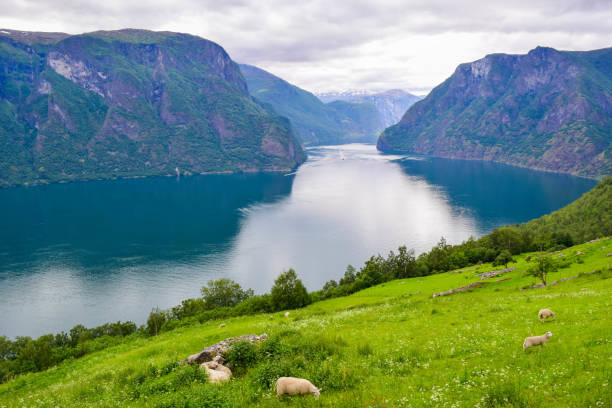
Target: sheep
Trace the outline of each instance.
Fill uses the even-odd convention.
[[[290,312],[288,311],[286,312],[285,312],[284,316],[287,318],[289,318],[290,314]]]
[[[552,338],[552,332],[548,332],[543,335],[539,336],[527,337],[524,342],[523,345],[523,350],[526,352],[527,348],[540,345],[544,346],[548,341],[551,336]]]
[[[216,361],[210,361],[202,364],[199,366],[205,370],[211,383],[221,383],[229,381],[232,376],[231,370],[227,367],[220,364]]]
[[[306,394],[312,393],[314,396],[317,400],[320,394],[320,390],[315,387],[311,382],[305,379],[296,378],[292,377],[280,377],[276,383],[276,390],[279,397],[285,394],[289,395]]]
[[[222,323],[217,327],[222,328],[226,326],[226,323]]]
[[[546,319],[550,317],[551,317],[554,319],[556,318],[555,314],[552,310],[548,309],[542,309],[538,312],[538,316],[540,320]]]

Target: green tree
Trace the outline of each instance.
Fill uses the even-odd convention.
[[[274,310],[281,310],[299,308],[308,305],[310,302],[310,297],[305,287],[300,279],[298,279],[294,269],[289,269],[278,276],[271,290],[271,303]]]
[[[346,285],[350,284],[354,282],[356,278],[356,272],[355,268],[351,265],[348,265],[344,274],[344,277],[340,279],[339,284],[342,285]]]
[[[499,254],[495,259],[493,263],[494,266],[504,265],[505,269],[506,268],[508,267],[508,263],[514,262],[514,260],[511,253],[507,250],[502,250]]]
[[[254,293],[252,289],[243,290],[240,285],[231,279],[224,278],[213,281],[212,280],[208,282],[207,286],[201,288],[201,292],[206,308],[211,309],[218,307],[231,307],[253,296]]]
[[[155,307],[151,312],[147,320],[146,331],[149,335],[154,336],[160,333],[161,329],[163,325],[166,321],[168,317],[166,312],[162,310],[158,307]]]
[[[540,256],[535,259],[534,264],[527,270],[527,274],[539,278],[545,286],[547,283],[547,277],[549,273],[554,272],[558,269],[558,265],[550,257],[544,256]]]

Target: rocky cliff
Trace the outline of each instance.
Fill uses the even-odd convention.
[[[451,77],[437,87],[423,100],[412,106],[397,125],[388,128],[379,136],[378,150],[421,154],[444,157],[495,161],[532,168],[598,178],[612,172],[612,48],[585,52],[565,52],[539,46],[525,55],[493,54],[474,62],[460,65]]]
[[[245,81],[237,65],[219,45],[201,38],[185,34],[136,30],[97,32],[74,36],[58,33],[34,33],[0,30],[0,182],[0,186],[86,179],[191,173],[289,170],[306,159],[301,145],[294,136],[289,121],[250,97]]]

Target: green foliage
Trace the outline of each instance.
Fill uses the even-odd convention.
[[[270,301],[274,310],[282,310],[298,308],[308,305],[311,301],[310,297],[305,287],[298,277],[293,269],[289,269],[279,275],[275,281],[270,293]]]
[[[498,266],[503,265],[507,268],[508,263],[514,262],[514,260],[511,253],[507,250],[502,250],[499,254],[495,259],[493,263],[494,266]]]
[[[218,307],[231,307],[253,296],[254,293],[252,289],[243,290],[240,285],[231,279],[224,278],[213,281],[209,281],[206,287],[202,287],[201,290],[202,295],[206,308],[211,309]]]
[[[136,324],[129,322],[123,322],[109,323],[89,329],[81,325],[76,325],[70,330],[70,334],[62,332],[55,335],[48,334],[35,338],[17,336],[13,341],[4,336],[0,336],[0,383],[7,381],[18,374],[41,371],[68,359],[81,357],[92,352],[109,347],[117,343],[121,338],[129,336],[136,332]]]
[[[152,336],[156,335],[160,333],[164,324],[168,319],[168,315],[166,311],[160,310],[158,306],[151,311],[147,320],[146,327],[146,331],[148,335]]]
[[[533,261],[534,263],[527,271],[528,275],[534,276],[541,280],[541,281],[545,286],[547,283],[547,278],[550,273],[557,271],[559,267],[558,263],[553,260],[550,256],[539,256]]]
[[[231,368],[234,375],[241,375],[245,373],[248,368],[252,366],[258,361],[260,356],[258,348],[252,343],[248,341],[239,341],[232,344],[225,357]]]

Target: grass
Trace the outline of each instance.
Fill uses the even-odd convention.
[[[612,238],[563,250],[569,265],[552,274],[549,281],[596,270],[600,272],[541,289],[520,290],[536,280],[525,275],[527,254],[517,257],[516,270],[503,275],[512,279],[450,296],[432,298],[433,293],[466,285],[477,280],[476,274],[493,269],[491,265],[481,265],[477,271],[453,272],[386,283],[349,296],[316,303],[306,308],[293,311],[288,319],[280,313],[226,319],[226,327],[218,329],[219,321],[174,330],[152,338],[140,338],[60,365],[45,372],[25,375],[0,386],[0,407],[123,407],[244,407],[248,406],[345,407],[585,407],[612,406],[612,277],[611,264]],[[265,331],[271,338],[259,348],[259,359],[240,370],[243,374],[224,385],[208,384],[200,369],[176,365],[179,360],[227,337]],[[274,382],[282,374],[307,378],[323,390],[318,401],[311,396],[277,398],[273,389]],[[523,338],[551,331],[553,336],[547,345],[522,352]],[[540,322],[537,317],[538,310],[547,307],[557,312],[556,321]]]

